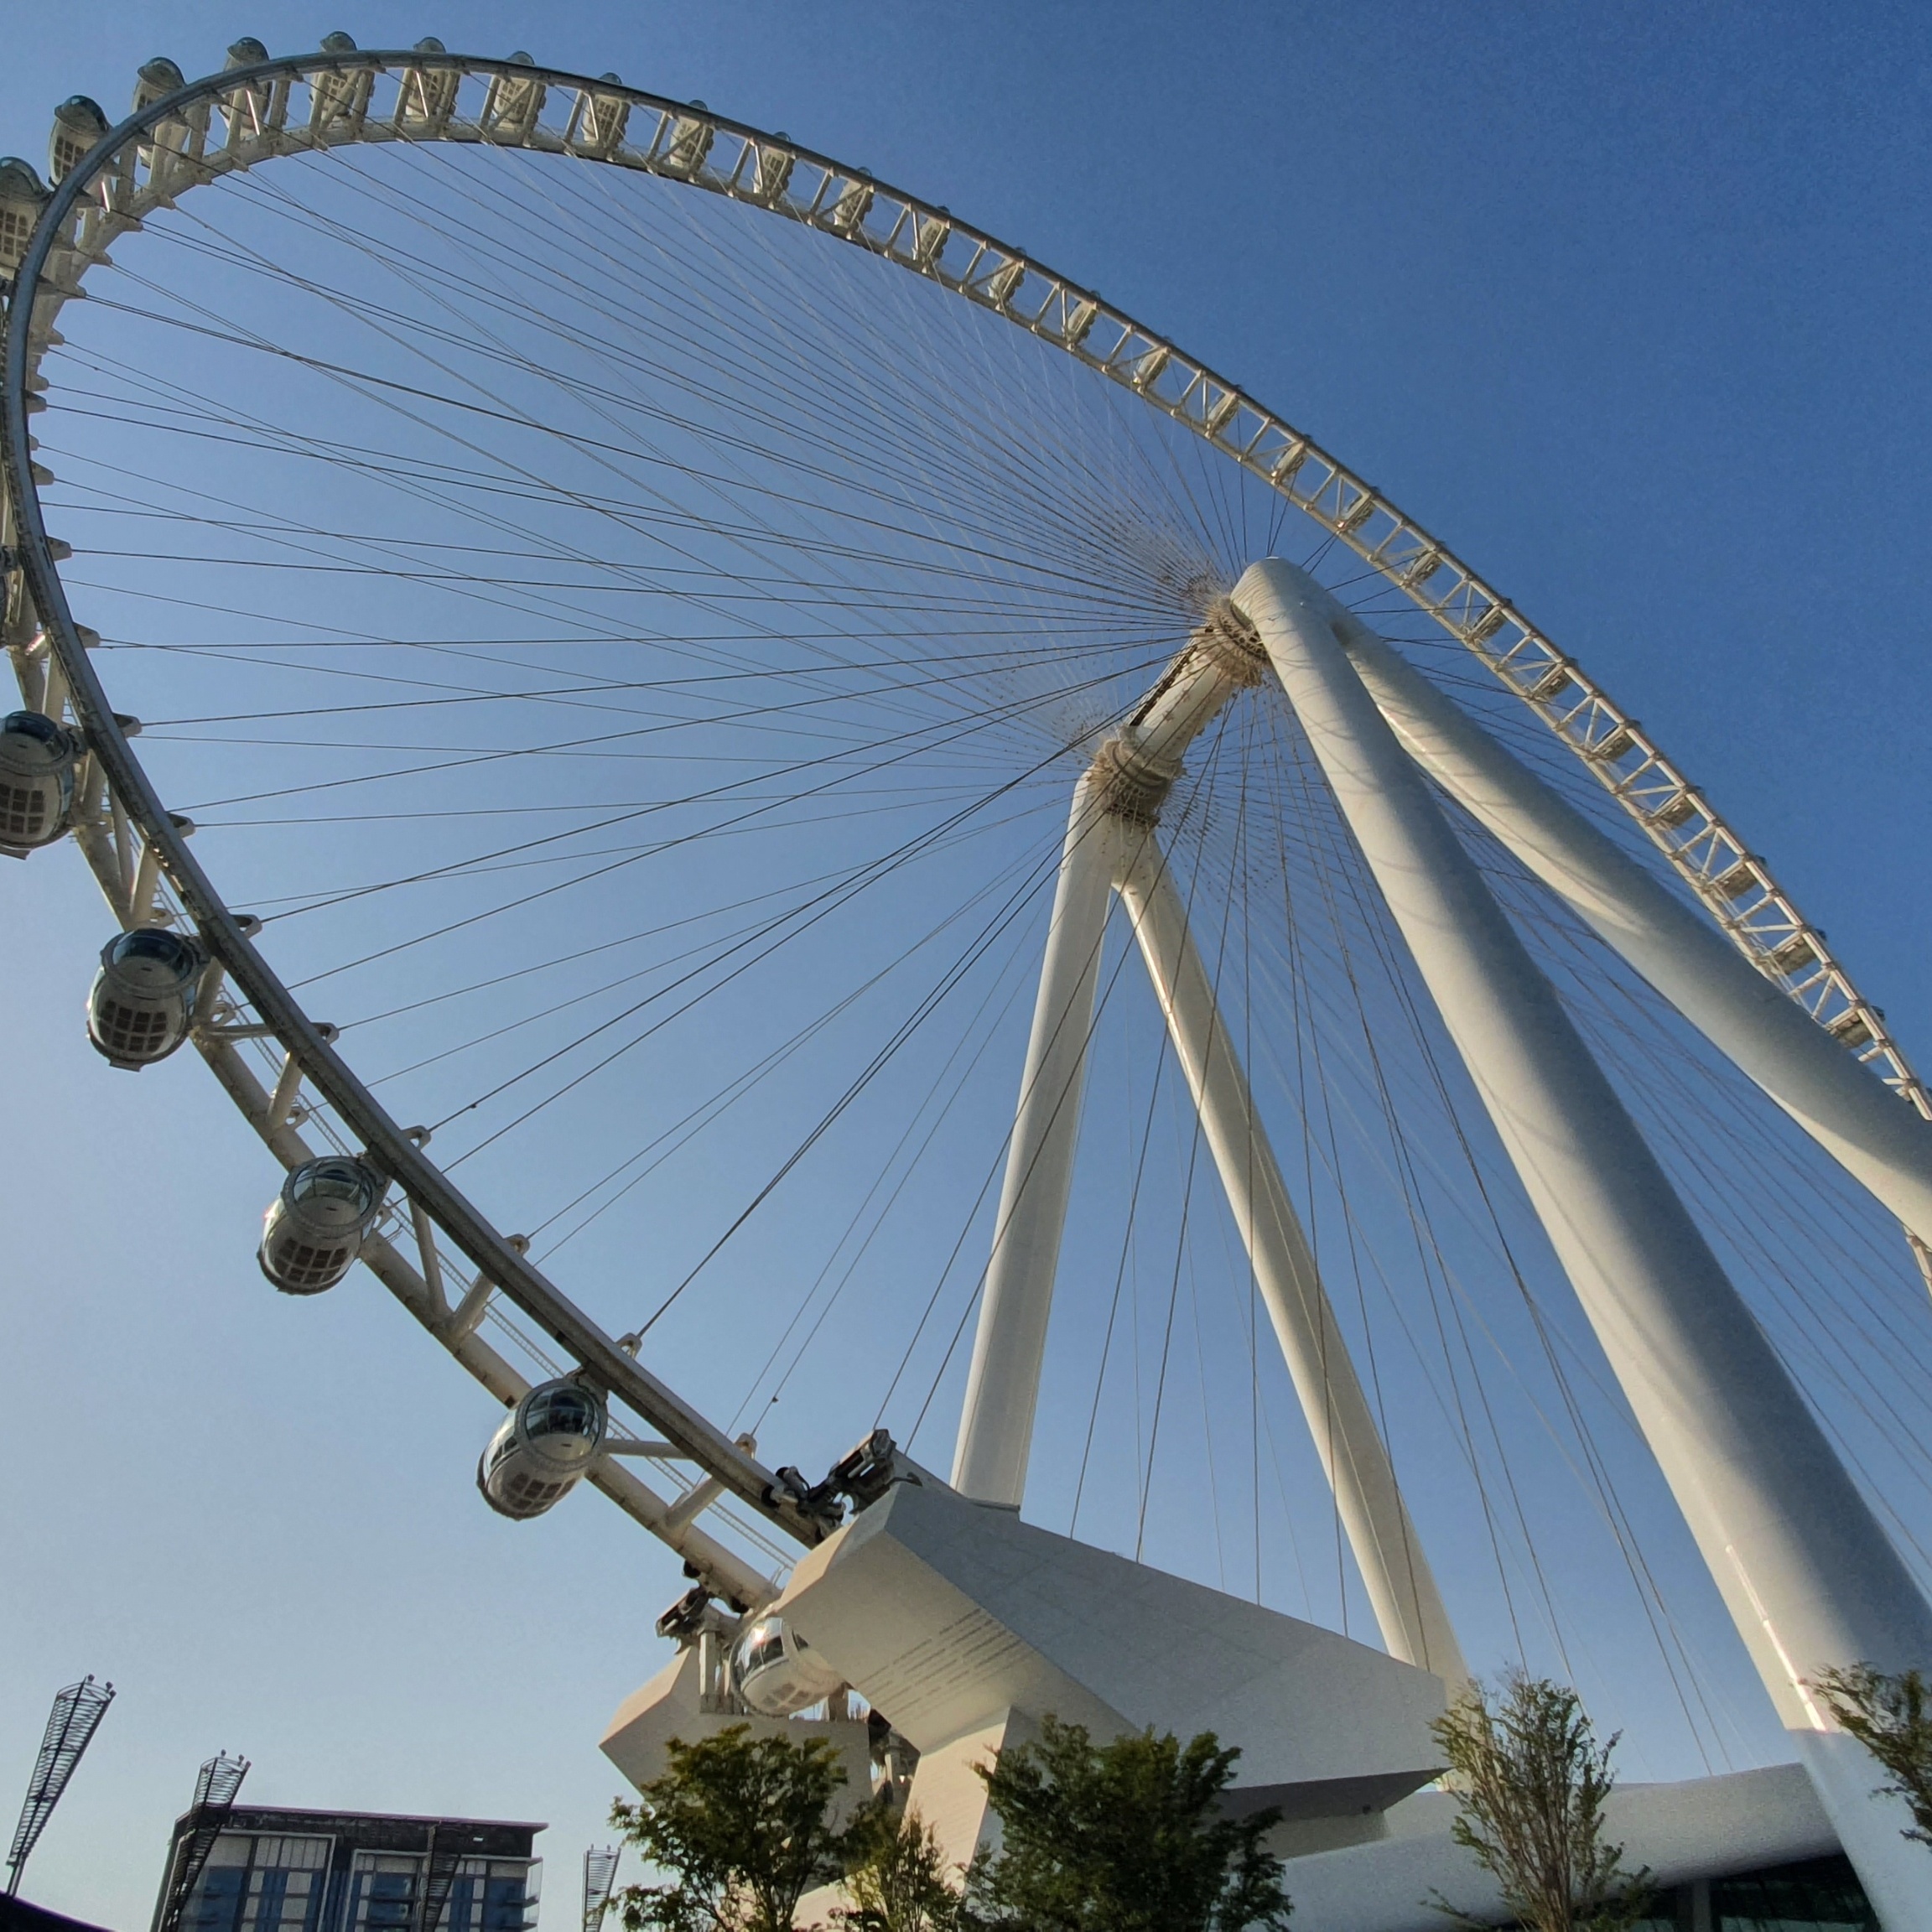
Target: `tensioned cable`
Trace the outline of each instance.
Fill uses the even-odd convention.
[[[682,1053],[817,974],[693,1087],[700,1104],[656,1109],[615,1146],[585,1141],[617,1103],[572,1082],[573,1104],[516,1126],[536,1221],[589,1227],[657,1147],[720,1165],[719,1202],[759,1182],[714,1103],[757,1066],[776,1145],[796,1149],[891,1032],[875,1015],[921,990],[888,965],[1049,844],[1080,744],[1143,690],[1208,595],[1282,530],[1287,506],[1124,393],[886,264],[671,187],[535,156],[423,152],[321,156],[242,177],[126,250],[153,291],[74,319],[97,371],[67,427],[76,468],[112,445],[195,451],[186,474],[132,487],[213,515],[117,525],[111,495],[89,497],[87,567],[141,646],[112,660],[152,721],[143,752],[214,816],[200,834],[251,903],[302,906],[307,962],[366,973],[365,1012],[431,1029],[395,1078],[446,1120],[455,1053],[492,1065],[659,980],[870,864],[875,825],[904,860],[731,979],[724,955],[675,1019]],[[1292,797],[1254,706],[1225,772],[1201,759],[1174,797],[1184,896],[1223,930],[1213,969],[1265,1112],[1327,1125],[1283,1143],[1327,1258],[1358,1254],[1351,1314],[1385,1429],[1420,1386],[1437,1388],[1480,1490],[1505,1599],[1521,1552],[1557,1641],[1588,1651],[1588,1612],[1550,1590],[1540,1548],[1549,1486],[1516,1483],[1524,1414],[1563,1441],[1638,1576],[1643,1565],[1596,1414],[1615,1400],[1563,1323],[1540,1344],[1565,1411],[1546,1417],[1506,1352],[1546,1328],[1547,1261],[1477,1263],[1514,1250],[1523,1206],[1490,1148],[1457,1150],[1462,1124],[1404,964],[1335,848],[1333,816]],[[1015,927],[972,956],[845,1108],[869,1122],[841,1156],[819,1249],[797,1255],[797,1314],[767,1353],[781,1384],[855,1319],[846,1291],[861,1263],[939,1268],[887,1400],[922,1352],[1002,1156],[956,1176],[964,1223],[896,1213],[916,1187],[936,1198],[942,1122],[995,1144],[1010,1117],[984,1016],[1023,963]],[[1140,1532],[1155,1462],[1207,1488],[1217,1540],[1226,1502],[1213,1407],[1224,1346],[1210,1275],[1253,1285],[1241,1258],[1185,1239],[1145,1311],[1171,1343],[1185,1265],[1203,1433],[1160,1426],[1180,1387],[1162,1368],[1134,1394]],[[1792,1253],[1788,1318],[1841,1367],[1824,1394],[1898,1446],[1923,1402],[1850,1363],[1907,1328],[1818,1239]],[[1539,726],[1397,609],[1385,626],[1437,681],[1632,850],[1641,838]],[[1696,1067],[1661,1060],[1622,982],[1578,957],[1601,1050],[1628,1056],[1646,1107],[1696,1131]],[[1156,1093],[1136,1154],[1106,1190],[1121,1239],[1114,1316],[1138,1244],[1187,1213],[1182,1145],[1155,1153]],[[1715,1147],[1683,1172],[1757,1271],[1797,1213]],[[667,750],[662,800],[621,779],[626,748],[540,729],[559,708],[637,714]],[[1263,1436],[1294,1537],[1252,1306],[1236,1320],[1259,1576]],[[677,810],[685,834],[648,861],[611,848],[633,813]],[[1382,616],[1390,594],[1322,538],[1305,559]],[[920,826],[1015,785],[974,838],[921,847]],[[1109,1327],[1072,1506],[1085,1507],[1107,1380]],[[581,873],[547,894],[488,882],[503,865],[520,881]],[[920,1413],[924,1421],[971,1315],[974,1289]],[[766,829],[756,854],[728,822],[749,809]],[[1855,1314],[1827,1335],[1815,1317],[1836,1294]],[[288,373],[282,403],[263,411],[267,362]],[[1655,1628],[1671,1586],[1637,1583]],[[870,774],[897,731],[916,757]],[[458,734],[472,751],[398,748]]]

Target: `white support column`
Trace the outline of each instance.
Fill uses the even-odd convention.
[[[1136,841],[1119,888],[1261,1294],[1331,1484],[1385,1644],[1392,1656],[1443,1675],[1453,1694],[1467,1673],[1437,1587],[1399,1490],[1388,1454],[1289,1197],[1189,928],[1187,913],[1152,833]]]
[[[1249,570],[1233,598],[1254,624],[1320,762],[1784,1722],[1800,1733],[1830,1728],[1805,1681],[1822,1666],[1867,1660],[1885,1670],[1932,1666],[1932,1611],[1639,1132],[1433,800],[1341,647],[1342,606],[1295,567],[1273,558]],[[1862,1874],[1877,1857],[1852,1785],[1820,1778],[1817,1787]],[[1932,1932],[1932,1886],[1922,1885],[1906,1904],[1887,1907],[1887,1932]],[[1871,1864],[1874,1897],[1899,1897],[1895,1875]]]
[[[977,1500],[1018,1508],[1022,1499],[1056,1273],[1069,1197],[1099,963],[1116,870],[1119,821],[1104,808],[1093,782],[1085,776],[1076,786],[1063,846],[1044,960],[951,1476],[952,1486]]]
[[[1341,626],[1343,642],[1357,672],[1410,756],[1609,944],[1922,1240],[1932,1244],[1932,1124],[1877,1078],[1697,914],[1518,760],[1350,613]]]

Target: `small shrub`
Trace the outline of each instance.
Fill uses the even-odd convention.
[[[1204,1732],[1183,1748],[1171,1734],[1130,1733],[1096,1747],[1084,1727],[1046,1718],[1036,1743],[1009,1748],[982,1774],[1003,1832],[1000,1852],[976,1862],[968,1877],[968,1906],[984,1924],[1026,1932],[1242,1932],[1252,1926],[1281,1932],[1291,1908],[1280,1883],[1282,1865],[1259,1841],[1280,1815],[1271,1808],[1235,1820],[1222,1815],[1221,1801],[1239,1753]]]
[[[615,1804],[611,1820],[649,1862],[673,1877],[669,1885],[627,1887],[616,1898],[626,1932],[795,1932],[797,1907],[804,1893],[840,1877],[846,1863],[846,1835],[830,1823],[831,1802],[845,1778],[834,1751],[822,1740],[751,1736],[749,1726],[737,1725],[694,1745],[672,1740],[667,1771],[641,1789],[636,1805]]]
[[[1614,1784],[1609,1764],[1618,1737],[1599,1745],[1576,1692],[1566,1686],[1515,1672],[1506,1680],[1500,1703],[1493,1709],[1483,1685],[1472,1684],[1433,1727],[1462,1805],[1452,1834],[1497,1878],[1509,1913],[1529,1932],[1621,1932],[1647,1915],[1648,1873],[1628,1874],[1622,1868],[1623,1846],[1605,1841],[1604,1803]],[[1465,1927],[1482,1924],[1439,1897],[1430,1902]]]
[[[950,1879],[948,1865],[936,1835],[913,1811],[899,1812],[886,1804],[870,1805],[856,1820],[847,1840],[849,1860],[844,1887],[850,1903],[835,1915],[858,1932],[965,1932],[959,1889]]]

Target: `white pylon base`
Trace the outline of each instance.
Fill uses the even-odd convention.
[[[1932,1932],[1932,1847],[1903,1836],[1913,1820],[1903,1801],[1877,1793],[1883,1774],[1865,1748],[1845,1733],[1804,1731],[1790,1734],[1838,1839],[1852,1862],[1884,1932]]]

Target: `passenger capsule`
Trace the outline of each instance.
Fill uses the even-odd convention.
[[[88,1035],[96,1049],[117,1067],[135,1069],[165,1058],[184,1041],[195,1021],[196,992],[208,958],[198,942],[163,928],[147,926],[119,934],[105,946],[88,1004]]]
[[[345,1156],[325,1156],[292,1169],[267,1215],[257,1259],[263,1275],[281,1291],[299,1296],[317,1293],[337,1285],[352,1267],[375,1223],[387,1185],[384,1176],[364,1160]]]
[[[48,191],[32,167],[17,157],[0,157],[0,278],[10,278],[19,265],[41,210],[48,198]]]
[[[844,1679],[779,1617],[767,1616],[752,1623],[738,1639],[732,1650],[732,1674],[736,1693],[755,1711],[767,1716],[787,1717],[819,1702],[843,1687]]]
[[[608,1425],[605,1400],[598,1391],[568,1377],[541,1384],[526,1393],[493,1437],[479,1463],[476,1483],[487,1503],[501,1514],[524,1520],[545,1513],[586,1474],[599,1459]]]
[[[110,124],[98,104],[87,96],[75,95],[57,106],[49,145],[48,177],[50,184],[57,185],[110,130]]]
[[[39,712],[18,711],[0,720],[0,849],[18,856],[55,841],[65,834],[71,818],[81,745],[75,734]]]

